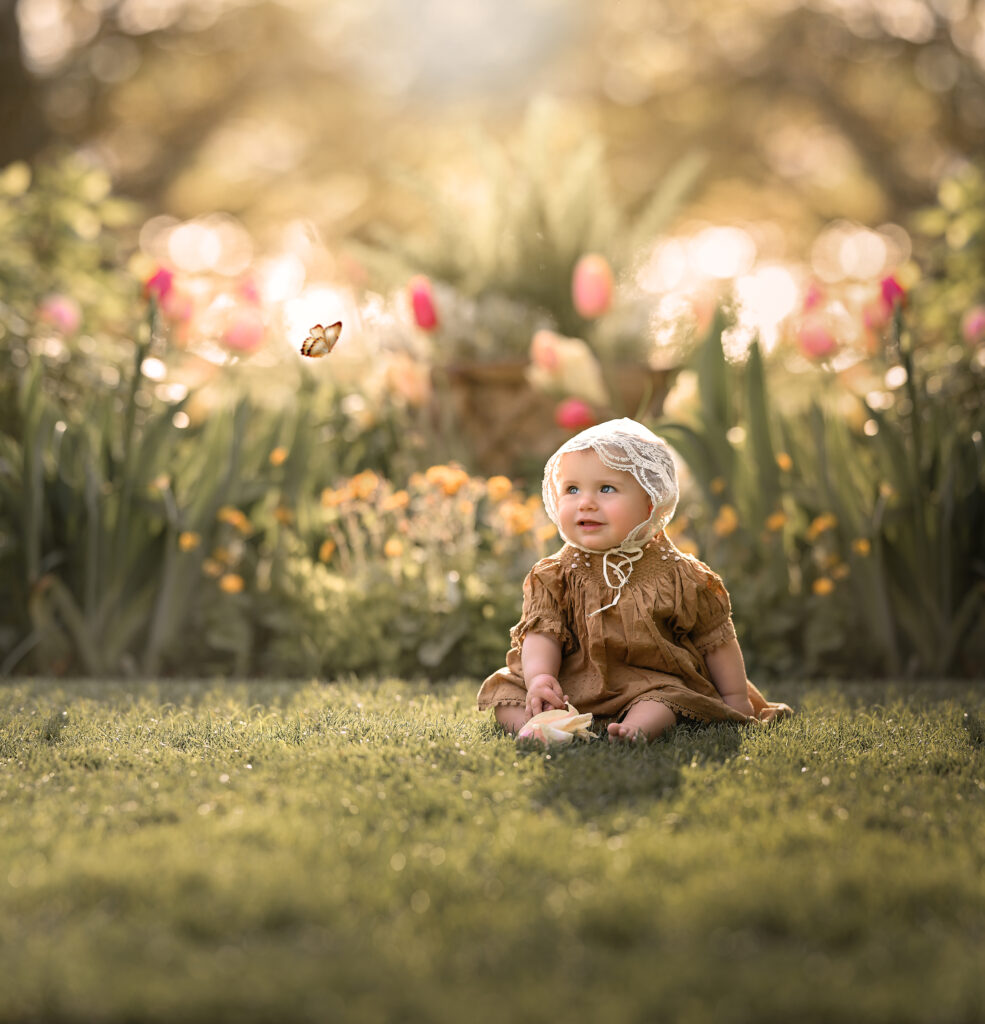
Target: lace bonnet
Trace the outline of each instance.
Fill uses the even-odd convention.
[[[558,513],[558,492],[560,484],[561,456],[570,452],[593,449],[603,464],[611,469],[630,473],[648,495],[653,505],[649,518],[634,528],[621,543],[603,553],[603,574],[607,585],[616,591],[614,600],[599,611],[616,605],[631,574],[633,565],[642,555],[642,550],[652,537],[669,523],[677,506],[679,494],[674,459],[666,442],[640,423],[627,417],[605,422],[586,429],[565,442],[550,458],[545,467],[542,491],[545,510],[567,544],[592,554],[597,553],[572,542],[561,530]]]

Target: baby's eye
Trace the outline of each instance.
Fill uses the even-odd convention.
[[[578,487],[572,484],[565,487],[564,493],[570,494],[577,493]]]
[[[601,485],[603,486],[599,489],[603,492],[601,493],[615,492],[615,488],[612,484]]]

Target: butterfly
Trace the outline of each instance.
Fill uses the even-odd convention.
[[[340,335],[343,323],[339,321],[327,327],[318,324],[311,328],[301,347],[301,355],[314,358],[322,357],[331,353]]]

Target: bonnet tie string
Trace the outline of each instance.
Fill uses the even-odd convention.
[[[642,557],[643,551],[641,546],[630,550],[620,549],[606,551],[603,557],[602,567],[603,577],[607,586],[611,589],[616,591],[615,598],[608,604],[589,614],[592,617],[616,605],[619,601],[623,589],[628,582],[635,562]],[[617,583],[610,576],[610,572],[615,576]]]

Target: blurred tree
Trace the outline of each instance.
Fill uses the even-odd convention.
[[[38,83],[24,65],[16,6],[16,0],[0,0],[0,168],[19,158],[30,159],[42,148],[49,134],[38,101]]]
[[[587,122],[607,135],[616,183],[630,197],[641,197],[684,151],[710,149],[714,161],[696,210],[708,218],[748,217],[790,224],[802,242],[825,220],[842,215],[872,222],[900,218],[932,196],[936,180],[954,159],[980,151],[985,121],[985,0],[693,0],[606,0],[602,3],[499,0],[464,5],[438,0],[410,6],[397,0],[218,0],[210,5],[183,0],[18,0],[0,0],[0,109],[4,160],[35,155],[46,137],[95,150],[107,162],[122,190],[184,216],[221,206],[255,225],[302,214],[342,234],[375,217],[410,217],[404,200],[393,199],[386,170],[391,163],[442,170],[457,157],[461,128],[474,120],[507,137],[532,93],[549,91],[570,105],[576,126]],[[38,94],[43,99],[43,119],[31,114]]]

